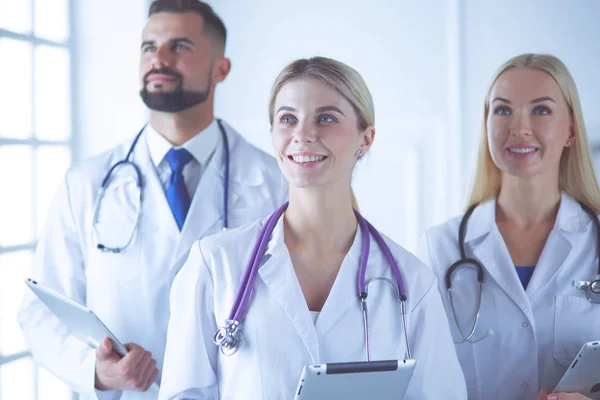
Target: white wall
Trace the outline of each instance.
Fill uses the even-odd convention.
[[[555,54],[567,65],[577,85],[581,99],[586,126],[592,142],[600,142],[600,0],[527,0],[505,0],[500,3],[475,0],[463,0],[463,38],[464,104],[465,145],[469,159],[468,168],[473,167],[483,114],[483,99],[491,78],[499,66],[505,61],[518,54],[530,52]]]
[[[76,1],[74,3],[76,17],[73,29],[75,66],[74,71],[75,88],[74,101],[75,121],[73,132],[76,144],[75,159],[84,158],[110,148],[139,131],[146,119],[145,107],[138,94],[139,88],[138,69],[140,38],[147,11],[145,0],[128,0]]]
[[[407,0],[390,0],[370,2],[355,0],[343,2],[313,0],[301,1],[264,0],[259,2],[241,2],[234,0],[216,0],[211,3],[224,20],[229,30],[228,55],[233,61],[232,73],[219,89],[217,100],[217,113],[229,121],[253,142],[270,151],[270,144],[267,108],[270,88],[278,73],[286,64],[298,58],[322,55],[338,59],[351,65],[363,75],[372,93],[376,107],[376,139],[370,155],[357,167],[354,185],[362,211],[381,230],[413,250],[417,247],[418,233],[428,224],[442,221],[460,196],[445,184],[460,173],[449,168],[443,151],[448,145],[448,138],[457,134],[447,122],[448,102],[453,95],[447,69],[453,57],[449,51],[456,29],[448,7],[454,2],[442,0],[413,1]],[[448,203],[435,201],[432,196],[447,199]],[[421,205],[434,212],[430,216]]]
[[[597,76],[600,64],[600,0],[506,0],[502,2],[471,0],[373,0],[369,2],[362,0],[262,0],[258,1],[212,0],[211,4],[227,25],[229,34],[227,52],[233,63],[231,74],[217,90],[216,114],[231,123],[252,142],[270,152],[267,106],[270,87],[283,66],[296,58],[323,55],[339,59],[354,67],[364,76],[375,100],[377,137],[371,153],[357,168],[354,184],[363,213],[381,230],[411,250],[415,250],[420,236],[425,228],[460,212],[472,171],[481,121],[481,111],[485,88],[495,69],[508,58],[523,52],[548,52],[561,57],[573,73],[581,94],[586,122],[593,140],[600,141],[600,80]],[[149,0],[106,0],[101,2],[77,2],[81,22],[76,26],[78,66],[76,70],[78,119],[75,133],[79,138],[81,156],[98,153],[135,134],[145,120],[146,113],[138,94],[138,72],[139,40]]]

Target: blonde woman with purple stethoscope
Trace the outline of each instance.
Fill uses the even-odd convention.
[[[600,294],[577,282],[600,280],[598,253],[598,212],[600,208],[600,192],[595,178],[576,86],[565,65],[558,58],[548,55],[524,54],[507,61],[495,75],[485,100],[484,125],[475,178],[466,213],[426,232],[423,257],[436,273],[459,358],[467,382],[469,399],[575,400],[588,398],[580,394],[551,393],[584,343],[600,339]]]
[[[278,164],[289,183],[289,204],[283,206],[268,219],[197,242],[174,282],[171,292],[171,313],[160,399],[293,399],[303,366],[318,363],[416,359],[415,369],[406,392],[406,399],[466,399],[466,389],[433,273],[414,256],[381,234],[355,211],[350,183],[354,166],[369,150],[375,138],[373,103],[365,82],[355,70],[338,61],[318,57],[294,61],[283,70],[274,84],[270,103],[271,137]]]

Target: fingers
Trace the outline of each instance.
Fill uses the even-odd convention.
[[[146,379],[142,386],[142,391],[147,391],[152,384],[153,383],[154,383],[158,375],[158,370],[156,366],[156,361],[152,358],[151,361],[147,366],[145,372],[144,370],[144,375]]]
[[[140,362],[147,352],[141,347],[135,344],[126,344],[125,346],[128,350],[127,355],[123,359],[122,367],[125,369],[134,369]]]
[[[148,383],[156,368],[156,362],[152,357],[151,353],[136,345],[125,345],[130,350],[126,357],[123,358],[122,363],[122,374],[129,384],[139,391],[146,391],[152,382]]]
[[[98,360],[104,360],[112,358],[113,354],[112,348],[112,344],[111,340],[107,337],[105,337],[98,347],[96,349],[96,356]]]
[[[590,400],[589,398],[577,393],[552,393],[547,395],[547,400]]]
[[[136,381],[134,384],[136,390],[141,391],[146,391],[146,383],[152,370],[149,368],[153,361],[151,354],[149,352],[145,352],[144,356],[140,360],[136,367],[137,374]]]

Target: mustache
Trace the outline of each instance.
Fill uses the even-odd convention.
[[[143,80],[145,85],[146,83],[147,85],[150,76],[154,74],[160,74],[169,76],[175,78],[178,82],[182,82],[182,78],[181,74],[166,68],[162,68],[158,69],[153,69],[149,71],[145,74]]]

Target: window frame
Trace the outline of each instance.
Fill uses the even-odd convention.
[[[30,72],[31,86],[31,95],[30,116],[35,119],[35,102],[34,98],[36,88],[35,73],[36,65],[35,52],[37,47],[41,45],[56,48],[64,49],[69,55],[69,66],[70,70],[69,81],[69,134],[67,138],[62,140],[41,140],[36,137],[36,131],[33,126],[29,138],[24,139],[4,137],[0,135],[0,147],[8,146],[23,145],[30,147],[34,155],[40,147],[56,146],[68,149],[71,156],[71,165],[77,158],[77,141],[75,137],[76,117],[76,68],[76,57],[74,37],[76,18],[75,0],[66,0],[67,21],[69,25],[66,39],[60,42],[42,38],[35,35],[36,0],[29,0],[31,4],[31,31],[27,33],[21,33],[8,30],[0,27],[0,39],[6,39],[15,40],[31,44],[31,68]],[[8,246],[0,246],[0,255],[23,251],[34,253],[37,244],[38,220],[38,212],[35,200],[31,209],[33,225],[34,238],[31,242]],[[22,351],[11,354],[0,354],[0,368],[7,368],[12,362],[33,357],[29,351]],[[38,177],[35,155],[32,159],[32,197],[37,199]],[[39,386],[38,379],[39,375],[37,365],[33,371],[32,382],[36,400],[40,397],[38,390]],[[80,397],[75,393],[71,392],[71,399],[75,400]],[[22,299],[14,299],[15,302]]]

